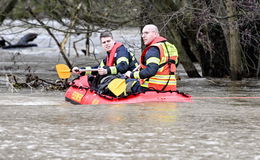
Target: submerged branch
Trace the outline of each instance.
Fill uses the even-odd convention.
[[[65,90],[68,86],[67,81],[57,80],[54,82],[48,81],[40,78],[36,75],[30,74],[26,74],[24,79],[16,75],[12,74],[6,74],[6,85],[11,92],[18,92],[18,90],[16,89],[28,88],[32,89],[31,90],[35,88],[35,89],[40,88],[44,90]],[[19,79],[20,79],[20,81],[16,80]]]

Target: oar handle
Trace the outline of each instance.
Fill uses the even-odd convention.
[[[134,68],[133,72],[138,70],[140,67],[140,65],[139,65],[135,68]]]
[[[78,69],[82,72],[91,71],[98,71],[98,69]]]
[[[78,72],[82,72],[93,71],[98,71],[98,69],[79,69],[74,71]]]
[[[96,69],[79,69],[78,71],[82,72],[93,71],[98,71],[97,67]],[[135,67],[133,71],[135,71],[139,69],[140,65],[139,64],[136,68]]]
[[[131,72],[137,71],[140,67],[140,65],[136,66],[136,68],[134,68]],[[123,76],[126,80],[128,77],[127,78],[126,73],[124,73]]]
[[[81,72],[94,71],[98,71],[97,67],[96,69],[84,69],[74,70],[77,72]],[[135,71],[139,69],[140,65],[139,64],[136,68],[135,67],[133,71]]]

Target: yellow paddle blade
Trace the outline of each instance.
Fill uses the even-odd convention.
[[[56,70],[58,74],[59,78],[64,79],[66,79],[70,77],[71,75],[71,71],[69,67],[67,65],[63,64],[57,64],[56,66]]]
[[[121,79],[118,78],[114,79],[108,84],[108,88],[114,95],[118,96],[122,94],[122,93],[126,91],[126,86],[125,79]]]

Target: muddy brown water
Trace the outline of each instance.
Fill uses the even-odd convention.
[[[0,107],[0,159],[121,159],[128,160],[143,159],[172,159],[176,160],[191,159],[237,159],[246,160],[248,159],[259,160],[260,156],[259,152],[260,144],[260,99],[248,97],[259,97],[259,82],[251,80],[240,82],[227,82],[223,80],[216,80],[212,84],[212,80],[204,79],[191,79],[183,77],[179,85],[179,89],[193,96],[194,98],[192,103],[163,103],[157,102],[133,104],[107,105],[73,105],[64,101],[64,92],[52,91],[26,90],[21,90],[17,93],[12,93],[4,87],[1,88]],[[209,99],[205,97],[214,97]]]

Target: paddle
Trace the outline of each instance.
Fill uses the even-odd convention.
[[[108,88],[114,95],[118,96],[122,94],[124,92],[126,92],[126,85],[125,81],[126,83],[126,78],[124,79],[120,78],[116,78],[114,79],[109,83]],[[132,71],[137,71],[135,70],[139,69],[140,65],[139,65]]]
[[[57,64],[56,66],[56,70],[58,74],[59,78],[64,79],[68,79],[71,75],[71,70],[67,65],[63,64]],[[98,71],[98,69],[79,69],[80,72],[89,71]]]
[[[125,79],[115,78],[117,79],[113,79],[108,85],[108,89],[115,95],[118,96],[122,94],[122,93],[126,91],[126,86]]]

